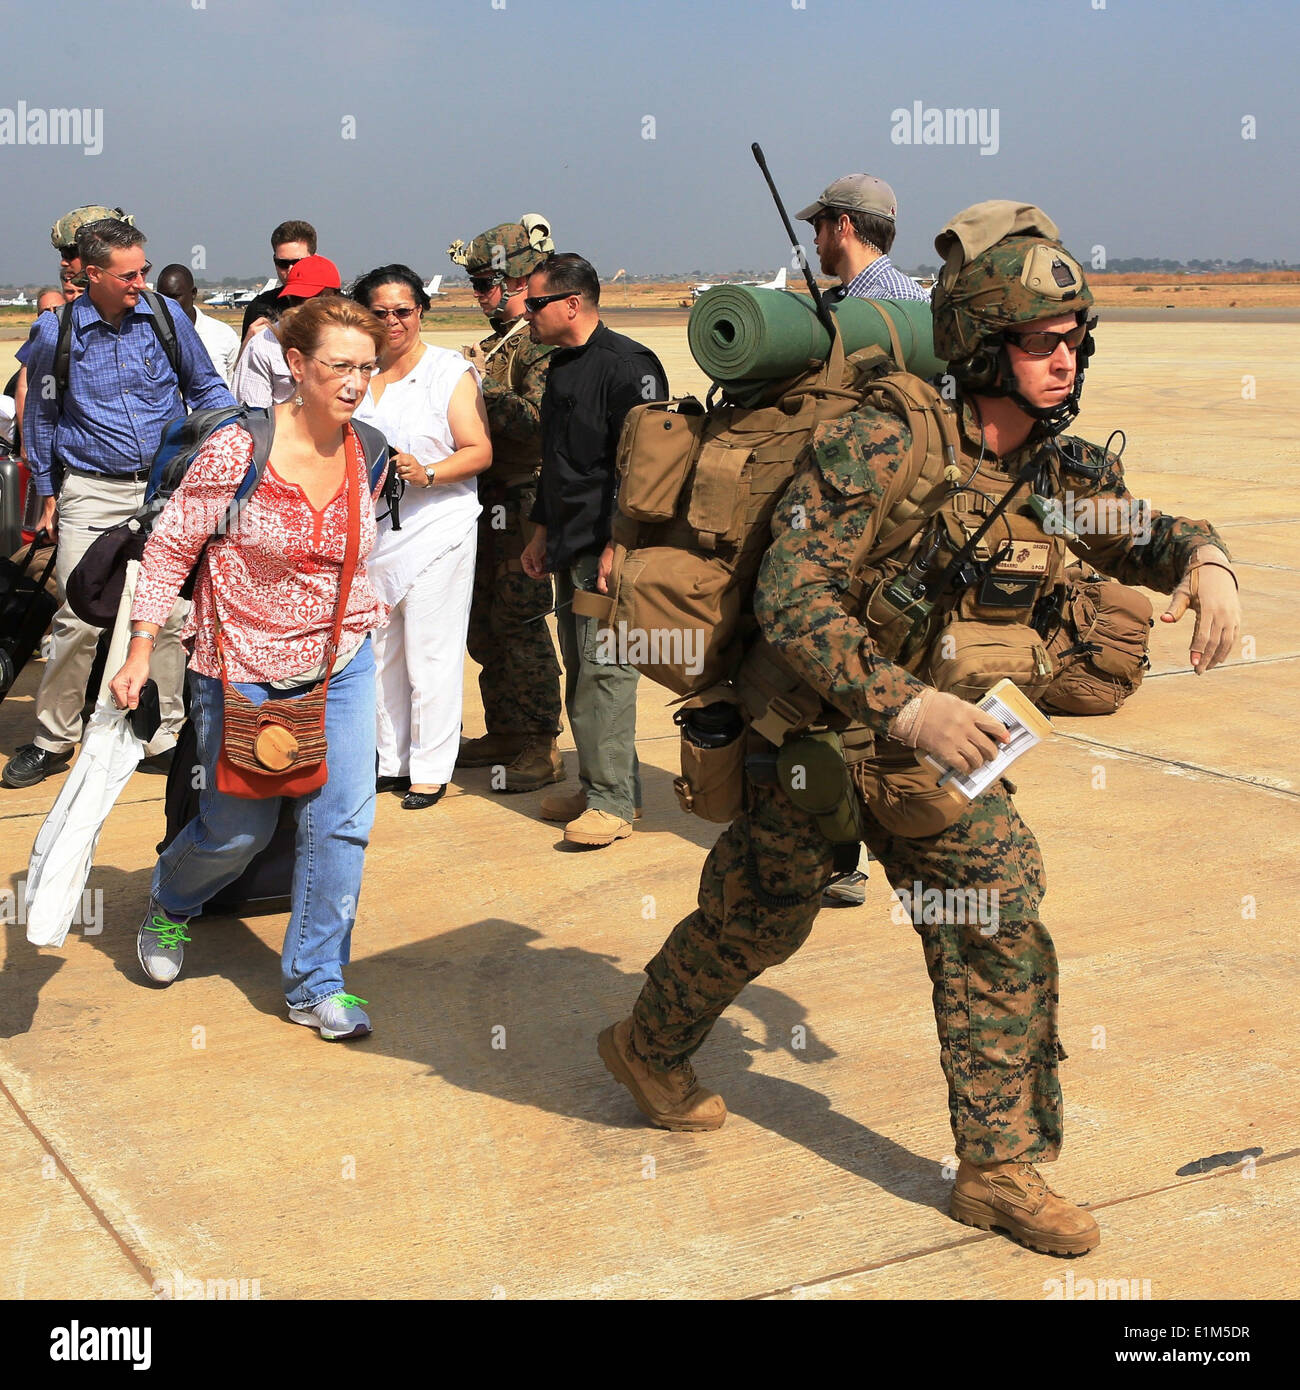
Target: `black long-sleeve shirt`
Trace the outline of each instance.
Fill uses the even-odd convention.
[[[616,482],[615,464],[618,441],[626,415],[635,404],[668,398],[667,375],[653,351],[600,323],[584,345],[557,349],[549,358],[550,368],[541,404],[542,465],[537,497],[530,519],[547,527],[546,559],[550,570],[560,569],[585,553],[601,551],[609,540]]]

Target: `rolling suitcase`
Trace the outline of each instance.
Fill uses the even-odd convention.
[[[41,532],[20,561],[0,557],[0,701],[8,693],[21,670],[37,649],[59,606],[58,600],[46,590],[46,584],[55,564],[55,549],[51,550],[44,570],[37,579],[28,574],[28,567],[45,535]]]

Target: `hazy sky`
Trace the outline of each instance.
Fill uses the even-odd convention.
[[[404,259],[425,275],[448,270],[447,243],[533,210],[551,217],[560,247],[586,253],[603,273],[716,272],[785,262],[786,241],[748,147],[759,139],[792,214],[843,172],[870,171],[891,181],[900,199],[899,264],[934,262],[933,235],[956,210],[987,197],[1012,197],[1043,205],[1085,262],[1099,244],[1113,257],[1300,259],[1296,61],[1300,48],[1300,4],[1162,0],[912,0],[906,7],[842,0],[376,0],[49,0],[42,6],[6,1],[0,62],[0,142],[13,138],[18,107],[102,109],[101,148],[1,143],[0,282],[51,281],[50,222],[73,205],[100,201],[134,211],[155,267],[204,247],[206,277],[270,274],[269,229],[287,216],[308,218],[347,279],[378,263]],[[984,114],[982,145],[899,143],[915,104]]]

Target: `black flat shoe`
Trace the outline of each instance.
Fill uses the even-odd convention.
[[[436,793],[420,793],[409,790],[400,802],[403,809],[417,810],[426,809],[436,804],[444,796],[446,789],[445,783]]]
[[[408,792],[411,784],[409,776],[378,776],[376,780],[376,793],[389,792]]]

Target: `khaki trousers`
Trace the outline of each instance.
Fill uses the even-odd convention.
[[[52,643],[36,701],[37,732],[34,743],[52,754],[70,750],[82,738],[82,711],[100,630],[79,620],[65,601],[54,617]],[[66,593],[67,577],[101,531],[130,519],[143,501],[146,482],[129,479],[94,478],[69,472],[58,496],[58,537],[55,571],[61,592]],[[158,685],[162,724],[145,752],[150,755],[173,747],[184,718],[182,691],[187,659],[177,637],[189,610],[189,602],[179,599],[152,653],[150,673]],[[105,671],[106,681],[117,673]]]

